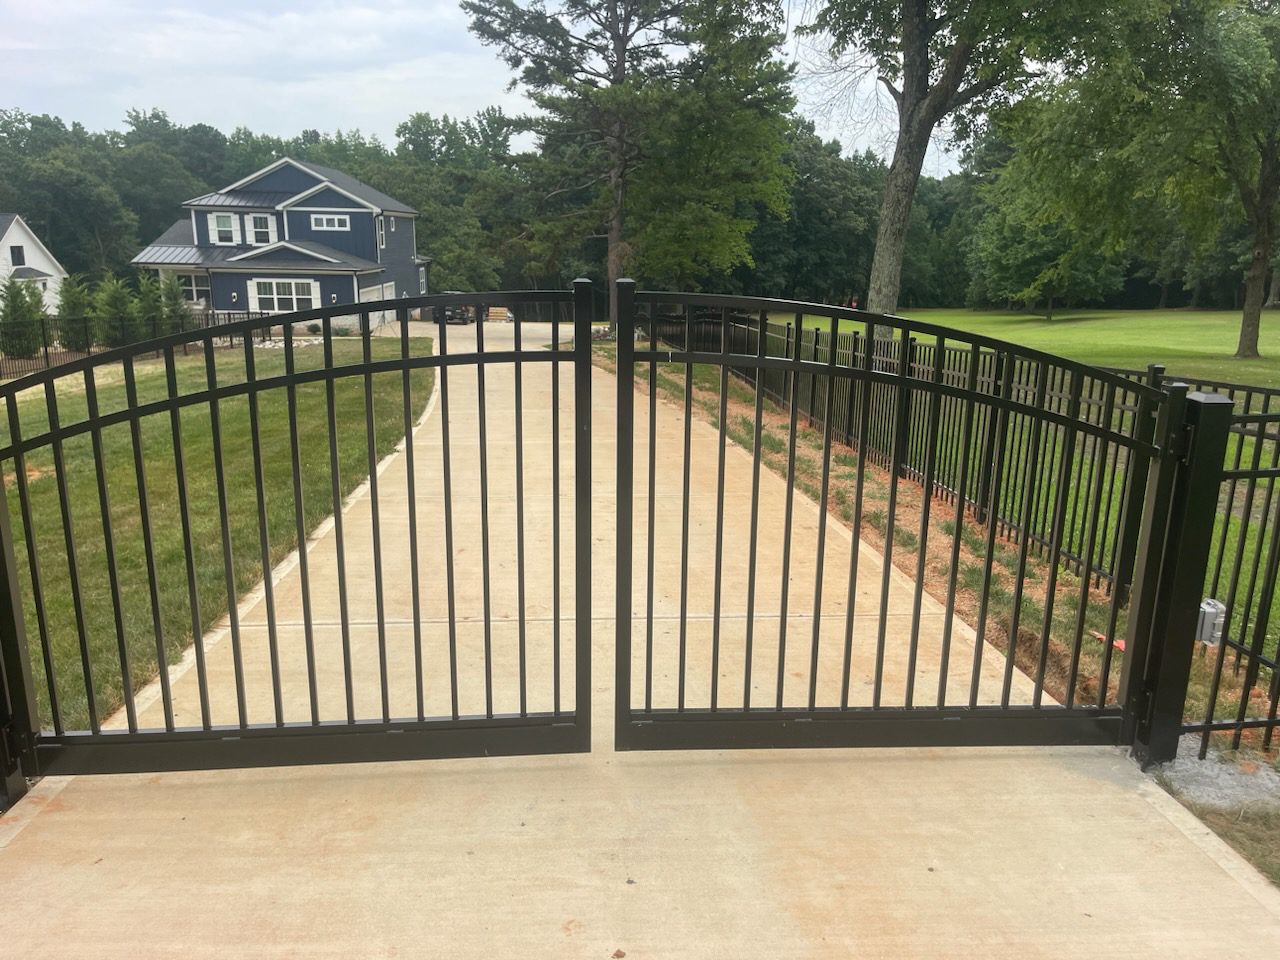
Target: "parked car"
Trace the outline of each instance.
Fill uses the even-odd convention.
[[[469,304],[456,304],[446,306],[443,311],[445,323],[475,323],[477,318],[477,308]],[[446,294],[461,295],[462,291],[445,291]]]

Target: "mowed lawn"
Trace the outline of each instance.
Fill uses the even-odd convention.
[[[1058,311],[1050,321],[1042,315],[961,308],[925,308],[899,311],[905,317],[999,339],[1098,366],[1144,369],[1151,363],[1163,363],[1171,374],[1245,384],[1280,387],[1280,310],[1263,311],[1260,337],[1260,360],[1234,360],[1241,319],[1241,311],[1083,309]],[[775,312],[773,321],[788,324],[790,316]],[[806,322],[826,326],[816,315]]]
[[[1051,321],[1037,315],[975,311],[964,309],[922,309],[902,311],[908,317],[1017,343],[1095,365],[1143,369],[1150,363],[1163,363],[1170,373],[1252,385],[1280,386],[1280,311],[1263,311],[1260,339],[1261,360],[1234,360],[1242,313],[1238,311],[1145,310],[1078,310],[1058,312]]]
[[[53,690],[65,730],[89,727],[88,685],[100,722],[121,706],[126,679],[119,664],[121,640],[129,658],[129,682],[135,690],[157,675],[157,646],[130,427],[124,422],[101,431],[123,637],[117,627],[91,434],[74,437],[62,445],[92,682],[86,685],[52,448],[44,445],[27,454],[26,475],[44,605],[43,625],[37,613],[13,459],[2,464],[42,723],[53,726],[41,636],[47,637],[55,678]],[[248,398],[220,400],[219,410],[234,583],[233,597],[228,597],[209,403],[184,407],[181,416],[184,469],[194,552],[199,628],[204,631],[227,612],[229,602],[262,579],[263,563]],[[157,575],[160,636],[166,660],[173,664],[192,641],[193,625],[170,415],[165,412],[142,418],[141,435]],[[278,387],[260,391],[258,404],[268,535],[267,563],[274,566],[298,545],[287,389]],[[296,387],[304,530],[309,532],[334,511],[325,385],[318,381]],[[334,387],[340,492],[344,497],[368,476],[364,375],[337,377]],[[374,376],[374,459],[390,454],[405,435],[401,373]],[[48,430],[48,413],[42,389],[23,392],[17,399],[23,437],[32,438]],[[123,369],[117,364],[100,367],[96,381],[99,409],[105,413],[126,407]],[[59,416],[64,426],[85,420],[88,406],[82,375],[58,383]],[[141,404],[168,396],[164,362],[147,360],[137,364],[137,388]],[[178,394],[196,393],[207,387],[205,356],[195,352],[176,361]],[[246,380],[244,351],[238,347],[216,351],[217,382],[227,384]],[[409,380],[413,420],[424,411],[432,388],[432,370],[415,370]],[[282,349],[254,350],[257,379],[284,374],[285,358]],[[358,363],[363,353],[360,340],[334,341],[334,367]],[[295,348],[297,370],[322,367],[323,347],[312,343]],[[373,338],[373,359],[399,356],[399,338]],[[409,343],[412,355],[430,354],[431,340],[415,339]],[[10,428],[5,420],[0,438],[8,446]]]

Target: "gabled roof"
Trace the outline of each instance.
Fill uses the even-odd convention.
[[[387,212],[415,214],[418,212],[407,205],[339,170],[308,162],[298,162],[299,165],[328,181],[345,191]]]
[[[332,263],[338,261],[327,253],[321,251],[330,249],[319,244],[309,244],[304,242],[288,241],[281,240],[268,245],[253,247],[247,251],[228,258],[229,261],[246,261],[270,253],[286,250]]]
[[[68,276],[68,272],[35,232],[18,213],[0,212],[0,238],[3,238],[15,221],[22,221],[24,228],[41,251],[57,266],[63,277]]]
[[[220,203],[210,198],[221,198],[251,192],[243,189],[260,177],[283,166],[290,165],[304,172],[320,178],[343,192],[384,212],[417,215],[417,210],[337,169],[287,157],[283,157],[223,189],[186,202],[190,205],[209,205],[240,206],[261,205],[260,200],[254,204],[235,202]],[[283,206],[289,198],[297,194],[284,194],[271,205]],[[257,196],[266,197],[265,191]]]

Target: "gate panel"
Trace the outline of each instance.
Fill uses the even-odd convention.
[[[1163,401],[1159,389],[1013,345],[902,319],[819,305],[711,296],[639,293],[626,281],[620,286],[616,742],[620,749],[863,745],[1118,742],[1122,713],[1119,668],[1149,463],[1158,452],[1154,418]]]
[[[590,637],[590,287],[584,280],[574,291],[435,296],[329,308],[208,327],[106,352],[0,386],[8,417],[0,453],[14,530],[1,538],[15,606],[0,638],[7,652],[29,652],[34,700],[17,724],[35,735],[24,766],[27,775],[579,751],[589,745]],[[490,306],[507,307],[513,323],[448,325],[444,317],[483,317]],[[397,320],[378,329],[369,316],[385,311]]]

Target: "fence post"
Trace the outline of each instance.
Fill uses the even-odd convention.
[[[1220,394],[1187,393],[1184,404],[1179,402],[1182,389],[1172,393],[1158,435],[1162,440],[1161,455],[1153,460],[1132,600],[1120,690],[1124,711],[1122,744],[1132,743],[1133,753],[1144,765],[1169,761],[1176,758],[1195,643],[1195,626],[1207,568],[1209,549],[1217,516],[1218,494],[1234,403]]]
[[[592,567],[591,562],[592,526],[592,402],[591,387],[594,299],[591,280],[578,279],[573,282],[574,373],[575,553],[575,725],[582,737],[581,748],[590,750],[591,686]],[[611,318],[616,328],[617,317]]]
[[[43,316],[40,320],[45,364],[45,369],[49,369],[51,365],[50,360],[50,342],[48,326],[49,324],[49,318]]]
[[[631,716],[631,663],[634,463],[634,374],[635,282],[629,279],[617,280],[618,313],[616,370],[617,388],[616,463],[615,678],[615,746],[620,746]]]
[[[27,644],[21,596],[17,582],[12,533],[7,509],[0,509],[0,640],[0,800],[7,809],[26,793],[26,777],[36,777],[35,745],[39,727],[36,711],[36,699]]]

